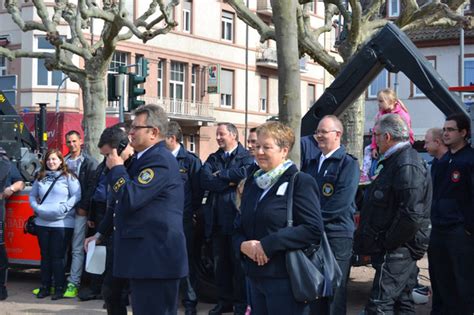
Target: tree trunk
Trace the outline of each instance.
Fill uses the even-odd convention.
[[[82,89],[82,95],[84,112],[82,124],[84,131],[84,135],[85,151],[100,161],[100,154],[97,145],[101,134],[105,127],[105,115],[106,101],[105,97],[106,93],[105,86],[105,80],[103,76],[97,75],[97,78],[88,77],[84,82],[79,82]]]
[[[358,158],[360,166],[362,164],[363,158],[363,139],[364,133],[365,111],[365,94],[363,94],[341,114],[340,118],[343,122],[344,126],[344,133],[342,141],[346,147],[347,151],[353,155]]]
[[[300,143],[301,105],[300,76],[298,38],[296,8],[298,4],[296,0],[272,0],[273,20],[275,27],[275,31],[277,46],[278,72],[279,98],[279,118],[281,122],[287,124],[294,130],[296,138],[295,145],[289,157],[299,165],[300,159]]]

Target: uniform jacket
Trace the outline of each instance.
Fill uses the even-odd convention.
[[[89,208],[88,219],[89,221],[93,221],[95,222],[97,215],[98,210],[99,211],[103,213],[104,209],[98,209],[94,208],[93,204],[93,200],[94,194],[96,190],[98,187],[101,176],[106,176],[108,170],[105,163],[105,158],[97,167],[94,173],[94,177],[93,184],[89,187],[90,191],[89,193],[90,195],[90,203]]]
[[[184,216],[191,217],[197,210],[200,207],[202,198],[202,191],[200,187],[200,171],[202,164],[199,158],[193,153],[188,151],[180,144],[180,148],[176,157],[179,167],[179,171],[184,184],[184,194],[185,198],[184,203]]]
[[[240,143],[227,160],[224,156],[225,152],[221,149],[210,155],[202,167],[200,176],[202,189],[210,191],[206,204],[203,209],[205,220],[205,233],[208,238],[216,226],[225,234],[232,234],[233,230],[233,225],[237,210],[235,203],[236,197],[236,188],[239,182],[247,176],[247,170],[250,165],[254,163],[254,158],[243,147]],[[217,175],[213,175],[216,171],[220,171]]]
[[[381,162],[384,167],[368,189],[361,212],[360,226],[356,232],[354,248],[357,253],[364,254],[376,254],[395,249],[402,246],[407,247],[414,259],[420,259],[426,251],[428,245],[430,230],[430,214],[432,190],[431,178],[425,162],[409,144],[402,147]]]
[[[111,196],[116,202],[114,209],[114,276],[132,279],[175,279],[185,277],[188,273],[188,264],[183,226],[183,207],[184,203],[183,184],[176,159],[166,147],[164,140],[150,148],[138,159],[133,160],[127,171],[124,165],[115,166],[108,172],[108,181],[111,188]]]
[[[446,227],[461,224],[463,224],[467,230],[474,233],[474,149],[468,145],[453,154],[449,151],[436,163],[432,165],[433,183],[434,183],[433,190],[432,213],[431,219],[434,227],[441,226]]]
[[[252,240],[259,240],[265,253],[269,259],[268,263],[263,266],[259,266],[246,256],[242,254],[247,275],[258,277],[288,277],[285,260],[285,252],[290,249],[306,248],[311,244],[319,244],[323,228],[319,202],[319,191],[315,180],[307,174],[299,173],[295,180],[293,200],[293,213],[294,227],[287,227],[287,191],[279,191],[282,184],[289,182],[292,175],[297,171],[295,164],[288,169],[270,189],[260,201],[259,199],[263,191],[255,183],[253,176],[247,179],[242,197],[241,209],[241,215],[236,221],[236,226],[233,236],[234,249],[240,253],[240,246],[243,241]]]
[[[301,151],[301,158],[300,167],[301,171],[305,172],[307,172],[303,170],[310,168],[309,164],[314,162],[311,162],[318,157],[319,160],[319,156],[321,152],[319,148],[319,146],[313,135],[309,135],[307,136],[301,137],[300,143]]]
[[[93,192],[90,188],[94,185],[95,177],[95,171],[98,165],[98,163],[94,158],[83,152],[81,153],[84,159],[81,164],[79,174],[76,174],[79,180],[81,187],[82,195],[81,199],[77,205],[77,207],[88,211],[90,206],[91,193]],[[65,156],[65,160],[69,159],[70,155],[69,154]]]
[[[324,222],[325,230],[329,238],[334,237],[343,237],[352,238],[355,229],[353,216],[356,210],[355,199],[358,187],[360,173],[357,159],[346,153],[346,149],[342,146],[329,157],[325,159],[318,173],[319,161],[322,153],[320,152],[312,159],[306,162],[304,167],[300,170],[307,173],[317,180],[321,196],[320,200],[322,215]]]

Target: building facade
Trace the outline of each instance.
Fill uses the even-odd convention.
[[[240,129],[240,141],[244,143],[245,127],[250,128],[265,122],[269,117],[278,115],[278,91],[276,45],[271,40],[261,44],[258,33],[240,20],[234,11],[225,1],[207,0],[182,0],[174,11],[174,16],[179,25],[168,34],[159,36],[143,44],[137,37],[119,43],[109,69],[111,73],[116,72],[119,66],[135,64],[143,57],[149,60],[149,74],[144,85],[146,92],[144,99],[147,103],[155,103],[164,107],[172,120],[177,120],[184,129],[184,145],[204,159],[217,148],[215,137],[216,124],[220,122],[232,122]],[[25,58],[9,61],[0,56],[0,75],[17,75],[16,106],[20,112],[37,111],[37,103],[48,103],[48,111],[82,112],[81,90],[78,85],[70,81],[60,71],[47,71],[42,60]],[[0,19],[3,29],[0,33],[0,44],[10,49],[19,49],[27,51],[48,51],[52,49],[44,34],[35,31],[23,33],[16,27],[1,0]],[[323,68],[305,57],[300,60],[302,110],[304,114],[317,97],[322,94],[327,76]],[[270,23],[272,14],[270,0],[249,0],[249,8]],[[148,6],[148,1],[126,0],[126,7],[132,17],[137,18]],[[35,7],[30,1],[19,1],[21,13],[25,20],[38,20]],[[312,7],[311,18],[314,25],[322,25],[324,12],[323,3],[316,2]],[[92,27],[86,34],[91,42],[99,40],[101,22],[94,20]],[[118,115],[117,102],[109,102],[106,109],[109,115]],[[68,26],[64,24],[62,36],[69,36]],[[209,77],[217,74],[219,78],[217,86]],[[327,46],[332,47],[333,37],[327,36]],[[55,1],[45,1],[52,12]],[[77,58],[74,62],[80,66],[81,61]],[[138,74],[142,69],[134,69]]]

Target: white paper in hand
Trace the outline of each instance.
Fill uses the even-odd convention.
[[[88,249],[86,259],[86,271],[90,273],[97,274],[101,274],[105,271],[106,252],[106,246],[96,246],[96,241],[92,241],[88,243]]]

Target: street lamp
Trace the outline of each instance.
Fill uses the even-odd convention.
[[[65,81],[66,80],[70,77],[69,76],[65,76],[60,83],[57,88],[56,95],[56,107],[55,109],[56,113],[59,113],[59,91]]]

